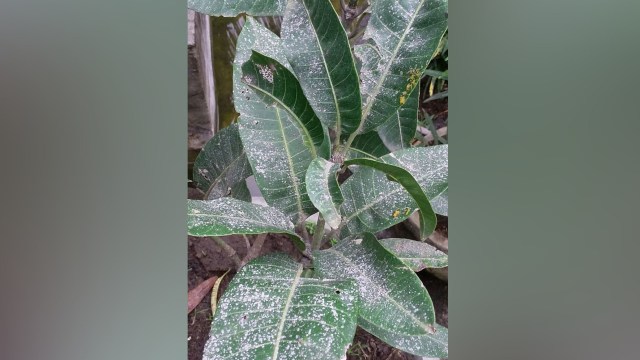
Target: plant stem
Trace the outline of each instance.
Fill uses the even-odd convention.
[[[301,276],[305,278],[309,277],[313,272],[314,271],[310,268],[305,268],[307,269],[304,269],[302,274]]]
[[[305,245],[309,245],[311,239],[308,231],[305,225],[305,224],[304,220],[297,225],[298,230],[297,232],[301,234],[303,239],[305,243]]]
[[[242,265],[242,261],[239,257],[235,250],[223,240],[220,238],[215,236],[211,236],[214,240],[223,250],[227,252],[227,255],[231,258],[239,269]]]
[[[251,245],[249,240],[248,237],[244,234],[242,234],[243,237],[245,241],[245,244],[248,252],[251,249]]]
[[[321,214],[318,214],[318,219],[317,223],[311,246],[312,251],[314,250],[318,250],[321,246],[324,233],[324,230],[325,222]]]
[[[251,248],[250,248],[242,262],[242,266],[243,266],[247,263],[254,258],[258,256],[267,236],[267,234],[261,234],[256,237],[256,238]]]
[[[350,147],[352,143],[355,138],[360,132],[360,126],[356,131],[351,134],[346,142],[344,148],[343,146],[343,151],[342,155],[346,155],[346,154]]]

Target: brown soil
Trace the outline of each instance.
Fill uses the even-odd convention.
[[[433,122],[437,129],[447,125],[448,115],[448,98],[439,99],[430,101],[424,104],[424,107],[429,115],[433,116]]]

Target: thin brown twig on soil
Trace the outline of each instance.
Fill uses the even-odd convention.
[[[422,127],[418,127],[418,129],[419,133],[423,135],[425,140],[428,142],[431,142],[435,140],[433,135],[429,129]],[[448,135],[448,128],[449,127],[445,126],[437,130],[437,134],[439,138],[443,138]]]
[[[213,240],[226,252],[236,265],[239,269],[242,265],[242,261],[239,257],[235,250],[223,240],[221,238],[213,236]]]
[[[250,250],[251,246],[250,242],[248,238],[245,234],[242,234],[243,237],[245,241],[245,244],[248,252]]]
[[[389,360],[393,358],[392,357],[398,353],[398,350],[397,349],[393,349],[389,355],[385,360]]]
[[[242,261],[242,266],[246,265],[249,261],[258,256],[268,234],[259,234],[255,239],[253,244]]]

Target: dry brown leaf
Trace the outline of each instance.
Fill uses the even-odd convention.
[[[202,300],[209,292],[214,285],[218,277],[214,276],[204,281],[194,288],[188,292],[188,313],[190,313]]]
[[[228,269],[226,272],[215,281],[215,284],[212,289],[211,294],[211,300],[210,304],[211,306],[212,314],[215,315],[217,306],[217,296],[219,288],[220,285],[224,277],[229,271]]]

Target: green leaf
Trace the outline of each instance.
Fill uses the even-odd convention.
[[[448,90],[445,90],[445,91],[437,93],[430,97],[425,100],[424,99],[424,103],[448,97]]]
[[[385,174],[370,168],[360,168],[340,186],[345,199],[341,209],[343,216],[343,236],[360,234],[364,232],[377,232],[403,221],[408,217],[407,208],[411,213],[417,207],[416,203],[399,183],[388,180]],[[410,172],[426,194],[428,198],[435,199],[448,188],[448,145],[433,146],[405,149],[380,157],[381,161],[399,166]],[[393,217],[396,210],[400,212],[397,217]]]
[[[338,139],[341,135],[350,134],[356,130],[361,120],[361,96],[359,90],[359,81],[352,54],[346,34],[329,0],[292,0],[288,2],[283,21],[281,32],[286,55],[296,74],[306,96],[317,115],[326,126],[336,132]]]
[[[269,254],[251,262],[241,269],[231,282],[220,300],[211,328],[210,336],[204,348],[203,360],[233,360],[262,359],[295,360],[299,359],[328,360],[344,359],[346,351],[355,334],[358,302],[357,291],[353,281],[333,281],[302,277],[303,267],[283,254]]]
[[[351,145],[347,151],[346,160],[357,158],[377,158],[389,153],[389,151],[380,138],[379,134],[375,131],[371,131],[366,133],[355,136],[355,137]]]
[[[274,208],[230,198],[220,198],[213,200],[187,200],[188,212],[187,216],[188,234],[192,236],[221,236],[237,234],[287,233],[294,240],[299,248],[305,249],[304,243],[294,231],[294,226],[285,214]]]
[[[361,165],[369,167],[385,173],[395,181],[401,184],[416,202],[420,210],[420,236],[421,240],[425,240],[435,229],[437,222],[436,216],[431,206],[429,199],[419,184],[410,172],[401,167],[372,159],[361,158],[359,159],[353,159],[345,161],[345,165]],[[412,212],[410,208],[403,209],[405,210],[395,209],[391,216],[395,218],[400,215],[401,211],[404,211],[407,216]],[[374,182],[372,185],[375,186]]]
[[[193,178],[196,183],[197,187],[205,193],[205,199],[214,199],[227,196],[231,194],[234,187],[238,184],[244,183],[244,180],[251,175],[251,168],[248,161],[238,132],[238,127],[235,123],[216,133],[212,139],[208,142],[199,154],[194,163]]]
[[[421,271],[426,268],[442,268],[448,266],[448,257],[445,253],[426,243],[414,240],[397,238],[388,238],[379,240],[379,241],[386,249],[398,258],[415,272]]]
[[[448,72],[446,71],[440,71],[428,69],[427,69],[423,72],[423,76],[424,75],[439,79],[443,79],[448,80]]]
[[[363,133],[382,125],[402,104],[402,98],[410,95],[416,86],[434,53],[447,27],[447,0],[408,0],[400,2],[389,0],[372,1],[371,15],[364,38],[373,40],[375,46],[368,44],[356,46],[355,54],[363,62],[360,71],[362,97],[364,101],[362,115],[364,121]]]
[[[246,181],[243,181],[238,183],[231,188],[231,191],[229,197],[240,200],[248,202],[251,202],[252,200],[251,194],[248,188]]]
[[[252,167],[256,182],[266,202],[291,217],[294,222],[302,221],[309,215],[315,212],[315,208],[308,196],[305,184],[305,178],[306,170],[314,157],[305,143],[303,136],[303,130],[296,121],[291,119],[286,112],[276,105],[274,118],[240,117],[240,134],[244,144],[250,144],[247,148],[247,156]]]
[[[395,333],[364,320],[359,319],[358,324],[372,334],[381,339],[384,339],[385,343],[409,353],[425,357],[442,358],[448,358],[448,329],[438,324],[434,324],[435,334],[427,334],[407,336]]]
[[[376,158],[390,153],[388,152],[411,147],[410,143],[414,136],[417,126],[417,120],[419,96],[419,91],[414,91],[408,97],[405,104],[400,107],[394,114],[375,130],[364,133],[356,136],[347,152],[346,159],[361,158]]]
[[[315,157],[315,151],[304,127],[290,115],[281,105],[264,102],[265,94],[249,86],[242,79],[242,65],[250,59],[253,49],[277,61],[286,68],[290,67],[283,52],[281,42],[278,37],[249,17],[239,37],[234,64],[234,99],[237,109],[241,114],[239,121],[239,132],[255,177],[257,185],[268,204],[282,211],[297,223],[316,211],[307,194],[304,182],[306,171],[310,163]]]
[[[381,140],[384,144],[391,152],[402,149],[411,147],[410,143],[415,134],[417,126],[418,107],[419,99],[419,91],[415,90],[407,98],[405,104],[400,107],[396,112],[380,126],[376,130]]]
[[[214,16],[225,16],[230,17],[243,13],[254,16],[282,15],[286,4],[286,0],[188,0],[188,8],[198,12]]]
[[[296,120],[304,131],[304,140],[308,142],[307,145],[315,156],[320,152],[326,159],[329,155],[330,147],[330,139],[322,124],[313,111],[305,97],[298,81],[291,72],[278,62],[253,50],[250,59],[242,65],[243,76],[242,80],[260,96],[265,104],[277,104],[286,110],[292,119]]]
[[[402,344],[398,339],[411,343],[411,339],[434,334],[435,315],[433,305],[428,293],[415,273],[378,243],[373,235],[367,233],[362,239],[344,240],[332,248],[314,252],[315,271],[322,277],[337,279],[354,279],[358,285],[361,304],[357,323],[364,329],[385,342],[392,341]],[[432,356],[434,349],[426,347],[410,348],[414,353],[424,356]],[[397,347],[407,352],[407,347]]]
[[[440,215],[448,216],[448,186],[439,196],[435,198],[431,201],[432,205],[433,208],[436,213]]]
[[[242,114],[249,113],[258,112],[265,108],[260,96],[255,91],[242,81],[242,65],[249,61],[253,50],[276,61],[286,68],[292,71],[283,49],[281,39],[254,19],[252,17],[248,17],[238,38],[237,43],[233,69],[234,102],[237,110]]]
[[[306,174],[306,184],[309,197],[315,206],[320,212],[328,225],[333,229],[337,229],[341,222],[341,218],[339,208],[343,201],[342,195],[337,178],[337,173],[340,169],[340,165],[325,160],[321,158],[316,158],[310,164]]]

